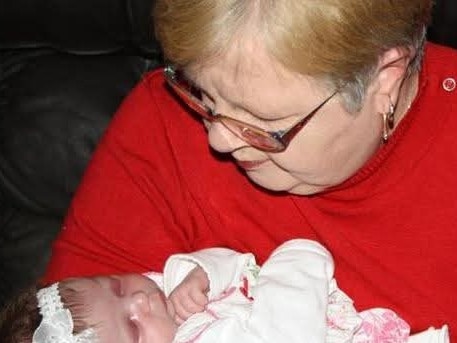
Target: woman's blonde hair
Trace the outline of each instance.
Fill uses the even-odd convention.
[[[394,47],[404,47],[411,50],[415,53],[409,72],[419,69],[425,37],[425,30],[430,18],[432,0],[240,0],[157,0],[154,12],[155,31],[166,59],[180,68],[185,68],[191,65],[201,65],[212,58],[224,54],[236,39],[250,35],[263,45],[267,52],[289,70],[329,81],[335,88],[344,85],[350,101],[357,106],[361,101],[379,58],[383,52]]]

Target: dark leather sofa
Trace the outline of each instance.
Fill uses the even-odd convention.
[[[151,19],[152,0],[1,0],[0,5],[0,304],[15,290],[40,276],[48,259],[50,243],[59,230],[61,220],[97,141],[122,99],[145,72],[157,66],[162,58],[153,37]]]
[[[116,108],[126,94],[147,70],[157,67],[161,62],[160,50],[153,38],[150,11],[153,0],[0,0],[0,305],[15,291],[40,276],[49,257],[50,245],[59,230],[61,220],[93,150]],[[453,0],[439,0],[435,8],[434,23],[430,31],[430,39],[445,44],[457,46],[457,31],[453,24],[457,16],[457,2]]]

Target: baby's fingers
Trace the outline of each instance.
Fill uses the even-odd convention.
[[[182,306],[183,310],[186,314],[191,315],[195,313],[203,311],[205,307],[206,303],[206,301],[205,301],[200,298],[199,297],[199,302],[196,302],[194,298],[198,298],[196,297],[198,296],[190,294],[188,297],[181,299],[180,304]]]
[[[199,312],[203,311],[207,302],[206,300],[206,296],[202,295],[193,295],[189,294],[185,296],[176,296],[170,297],[176,312],[176,316],[175,321],[179,324],[188,319],[192,315]],[[198,302],[193,299],[196,298]]]
[[[190,293],[190,298],[193,303],[192,308],[193,311],[198,312],[203,311],[205,306],[208,304],[208,299],[207,294],[197,289],[193,289]]]
[[[188,319],[190,316],[197,312],[196,310],[192,310],[193,306],[194,307],[193,303],[189,303],[189,302],[189,298],[184,299],[180,299],[174,303],[175,313],[175,319],[178,324],[180,324],[184,321]]]

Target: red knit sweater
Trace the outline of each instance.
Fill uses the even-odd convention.
[[[152,269],[160,271],[169,254],[214,246],[224,246],[243,251],[253,251],[261,263],[279,243],[297,236],[320,240],[332,253],[336,263],[336,277],[341,288],[351,296],[359,310],[371,307],[385,307],[393,309],[412,326],[413,332],[446,323],[450,324],[452,339],[457,340],[457,93],[451,80],[457,80],[457,52],[430,44],[426,50],[425,65],[421,74],[419,96],[389,141],[359,172],[336,189],[311,197],[269,193],[254,186],[231,161],[210,151],[203,125],[185,110],[166,88],[160,71],[148,74],[125,100],[104,136],[75,197],[61,235],[55,245],[46,280],[51,281],[70,276],[100,273],[141,272]]]

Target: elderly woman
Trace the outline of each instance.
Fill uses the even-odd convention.
[[[449,323],[452,339],[457,339],[457,303],[454,290],[457,283],[457,138],[457,92],[457,51],[425,43],[424,33],[430,16],[431,0],[294,0],[284,1],[208,0],[157,0],[155,10],[156,32],[170,66],[148,74],[123,103],[98,147],[68,214],[63,231],[55,246],[46,281],[54,281],[70,276],[133,271],[160,270],[169,254],[217,246],[253,252],[261,263],[281,242],[298,237],[314,239],[325,245],[336,259],[336,276],[342,289],[350,294],[359,310],[375,306],[393,309],[412,326],[412,333]]]

